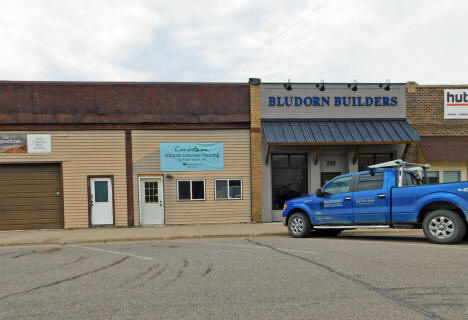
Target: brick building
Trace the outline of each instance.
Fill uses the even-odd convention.
[[[411,147],[407,161],[422,162],[431,164],[430,178],[431,182],[448,182],[468,180],[467,172],[468,168],[468,103],[463,101],[463,94],[468,95],[468,85],[420,85],[414,82],[407,82],[407,120],[421,137],[420,143]],[[458,115],[451,115],[446,106],[451,107],[457,111]],[[459,100],[455,101],[451,95],[455,92],[459,93]]]
[[[261,83],[260,79],[251,78],[250,82],[251,126],[251,147],[252,211],[253,221],[271,222],[281,220],[284,202],[290,199],[311,194],[324,183],[344,173],[366,170],[369,165],[405,157],[411,145],[419,142],[419,136],[406,120],[406,83],[387,84],[379,83]]]

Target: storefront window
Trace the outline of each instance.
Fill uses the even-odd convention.
[[[460,180],[460,171],[444,171],[443,174],[443,182],[446,183],[455,182],[459,182]]]
[[[271,156],[272,166],[272,206],[273,210],[282,210],[285,201],[298,197],[307,195],[308,187],[308,182],[307,175],[308,177],[307,155],[301,154],[292,154],[286,155],[276,154]]]
[[[368,170],[368,166],[379,163],[387,162],[393,160],[393,154],[389,153],[385,153],[367,154],[363,153],[365,154],[360,154],[358,160],[358,171],[364,171]]]
[[[178,180],[177,183],[178,201],[192,200],[205,200],[205,180]]]
[[[429,184],[436,184],[440,183],[439,176],[439,172],[437,171],[427,171],[428,181],[429,179]]]
[[[240,199],[242,199],[242,179],[215,179],[215,199],[217,200]]]

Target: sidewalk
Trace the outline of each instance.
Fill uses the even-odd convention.
[[[118,227],[63,230],[40,230],[8,231],[0,232],[0,246],[33,245],[59,244],[98,243],[115,242],[171,240],[186,239],[233,237],[251,237],[274,236],[288,236],[287,228],[280,223],[266,223],[264,224],[224,224],[190,225],[167,226],[161,227],[140,227],[126,228]],[[353,230],[345,231],[341,234],[355,236],[362,235],[409,234],[414,235],[418,235],[422,234],[422,230],[390,229],[383,230],[373,229],[365,229],[361,230]]]

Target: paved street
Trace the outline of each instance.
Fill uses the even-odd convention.
[[[253,319],[468,319],[468,241],[452,246],[432,245],[420,236],[391,235],[383,236],[367,236],[296,239],[286,237],[232,238],[216,239],[98,244],[60,245],[0,248],[0,319]]]

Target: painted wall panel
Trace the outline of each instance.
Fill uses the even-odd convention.
[[[63,162],[63,178],[64,214],[65,228],[81,228],[88,227],[88,203],[87,176],[94,175],[114,175],[115,225],[127,225],[126,183],[125,168],[125,148],[124,131],[120,130],[107,131],[68,131],[46,132],[20,132],[18,133],[50,134],[52,138],[52,152],[40,154],[0,154],[0,163],[22,163],[45,162]]]
[[[138,180],[138,175],[159,174],[164,174],[165,224],[223,223],[251,222],[250,147],[250,131],[243,129],[228,129],[224,130],[132,130],[132,137],[134,180],[135,225],[139,225]],[[161,172],[160,167],[160,144],[166,142],[224,142],[224,170],[181,172]],[[241,178],[243,182],[243,200],[214,200],[214,182],[215,178]],[[177,201],[177,179],[205,179],[205,201]],[[166,177],[169,173],[173,178]]]

